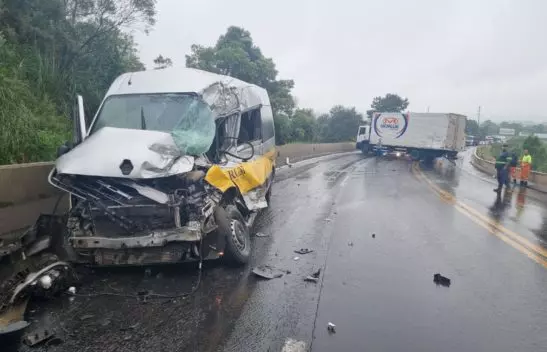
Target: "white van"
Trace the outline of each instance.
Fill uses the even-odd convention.
[[[72,261],[103,265],[137,265],[221,258],[236,264],[246,264],[251,254],[250,228],[258,211],[268,206],[275,169],[275,131],[270,100],[265,89],[234,78],[189,68],[168,68],[159,70],[125,73],[113,82],[90,125],[86,125],[82,97],[78,97],[78,115],[74,120],[74,143],[59,148],[59,156],[49,178],[50,184],[71,194],[71,205],[68,217],[65,247]]]

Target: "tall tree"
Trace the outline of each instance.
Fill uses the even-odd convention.
[[[0,80],[6,87],[13,86],[9,94],[0,98],[9,99],[10,105],[0,100],[0,112],[3,127],[10,126],[9,133],[3,134],[0,146],[4,152],[2,162],[12,162],[50,160],[54,157],[54,151],[60,139],[65,138],[68,121],[57,117],[71,113],[76,92],[85,96],[87,116],[92,116],[99,104],[105,92],[116,76],[124,72],[145,69],[138,57],[135,44],[131,35],[127,34],[127,29],[142,29],[146,31],[154,24],[155,6],[156,0],[0,0]]]
[[[469,135],[475,136],[479,135],[479,126],[477,121],[476,120],[468,119],[466,120],[465,133]]]
[[[408,98],[403,98],[396,94],[387,93],[384,97],[378,96],[374,98],[371,107],[372,109],[367,111],[368,118],[370,118],[374,112],[402,112],[408,107],[409,103]]]
[[[336,142],[354,140],[358,128],[363,122],[363,115],[356,111],[354,107],[349,108],[338,105],[331,109],[328,115],[323,115],[319,117],[319,128],[321,132],[321,139],[326,142]]]
[[[171,67],[173,64],[171,59],[167,57],[163,57],[160,53],[160,55],[153,60],[153,61],[155,65],[155,69],[163,69],[169,67]]]
[[[254,44],[250,33],[242,28],[233,26],[228,28],[226,33],[220,36],[215,46],[211,47],[206,47],[196,44],[191,46],[191,54],[186,56],[186,66],[230,76],[258,85],[268,90],[274,115],[282,113],[288,116],[292,115],[295,106],[291,91],[295,85],[293,80],[277,80],[278,72],[272,59],[264,56],[259,47]]]

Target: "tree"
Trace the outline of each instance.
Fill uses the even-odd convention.
[[[466,121],[465,132],[466,134],[474,136],[478,136],[479,134],[479,126],[477,121],[475,120],[467,119]]]
[[[403,98],[396,94],[387,93],[384,97],[378,96],[374,98],[371,107],[372,109],[367,111],[368,118],[371,118],[374,112],[402,112],[408,107],[409,103],[408,98]]]
[[[330,110],[329,114],[320,116],[318,120],[321,140],[327,142],[332,142],[349,141],[355,138],[359,125],[363,124],[363,115],[357,112],[354,107],[349,108],[337,105]]]
[[[310,142],[314,141],[316,137],[317,122],[313,113],[312,109],[297,109],[291,118],[291,133],[290,137],[291,141]]]
[[[155,6],[156,0],[0,0],[0,58],[0,82],[7,87],[11,85],[15,88],[1,98],[9,99],[9,103],[0,102],[2,125],[8,133],[3,133],[0,146],[4,152],[2,162],[15,162],[49,160],[54,158],[56,146],[61,139],[66,137],[69,122],[66,116],[71,114],[76,92],[85,96],[86,116],[93,116],[106,91],[116,76],[124,72],[142,70],[144,66],[139,60],[133,37],[127,33],[126,29],[135,29],[140,26],[146,31],[154,24]]]
[[[274,116],[281,113],[291,116],[295,106],[291,91],[295,85],[293,80],[277,80],[278,73],[272,59],[264,56],[259,48],[253,42],[250,33],[242,28],[233,26],[228,28],[226,33],[220,36],[215,46],[207,47],[195,44],[191,46],[191,54],[186,56],[186,66],[220,74],[231,76],[265,88],[269,93]]]
[[[171,59],[167,57],[163,57],[160,53],[160,55],[153,60],[153,61],[156,66],[154,69],[163,69],[169,67],[171,67],[173,64]]]
[[[480,126],[480,136],[483,137],[489,135],[493,135],[498,134],[499,130],[499,126],[497,124],[490,120],[485,120]]]

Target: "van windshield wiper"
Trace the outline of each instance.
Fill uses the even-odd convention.
[[[146,122],[144,114],[144,109],[145,108],[141,107],[141,128],[142,130],[146,130]]]

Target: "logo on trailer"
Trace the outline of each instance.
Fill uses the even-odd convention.
[[[375,133],[380,137],[387,136],[394,138],[398,138],[402,136],[406,131],[408,126],[408,121],[409,115],[400,113],[376,113],[374,117],[374,123],[373,125]]]

